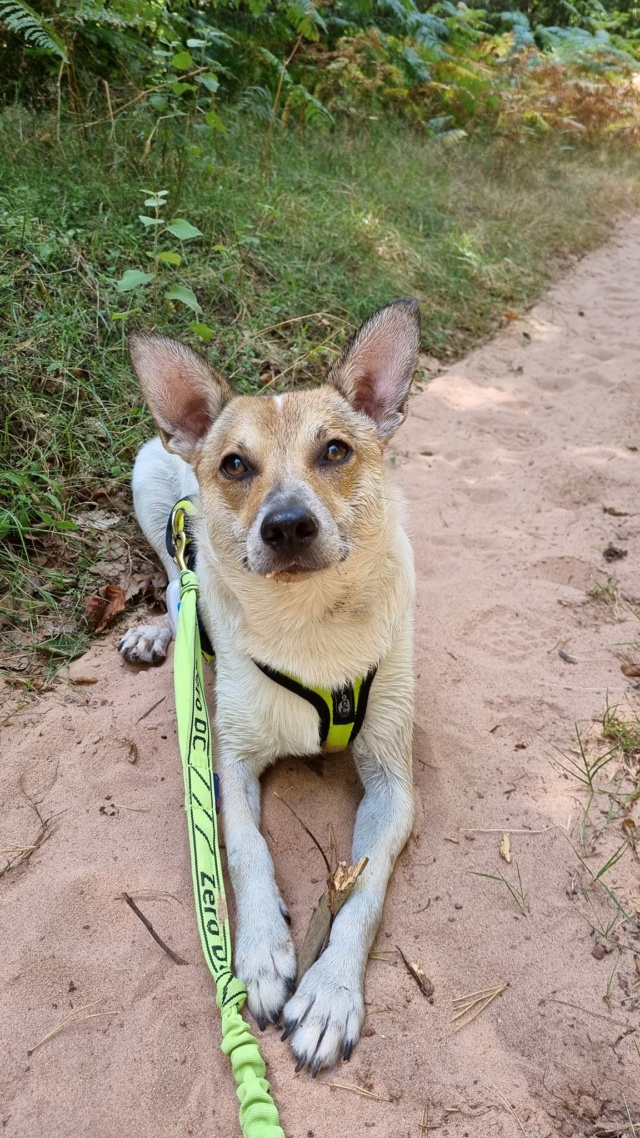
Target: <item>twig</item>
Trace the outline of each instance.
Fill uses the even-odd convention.
[[[124,892],[120,895],[142,922],[158,945],[167,953],[176,964],[181,965],[188,965],[187,961],[172,950],[158,935],[150,922],[141,911],[128,893]]]
[[[333,871],[324,850],[318,840],[315,836],[299,816],[294,809],[281,795],[274,791],[274,796],[280,800],[286,806],[296,819],[313,842],[319,851],[324,861],[328,874],[331,875]]]
[[[328,1083],[327,1086],[337,1089],[343,1089],[377,1101],[390,1102],[392,1101],[389,1097],[381,1096],[367,1090],[354,1085]]]
[[[160,699],[155,702],[147,711],[142,714],[136,722],[136,725],[142,721],[166,699],[166,695],[163,695]]]
[[[400,955],[407,970],[417,984],[421,992],[427,999],[431,997],[435,990],[434,986],[421,969],[409,961],[400,947],[396,944],[396,948]]]
[[[79,1014],[94,1006],[105,1001],[104,999],[93,1001],[77,1009],[69,1016],[55,1026],[41,1039],[29,1049],[27,1051],[27,1055],[31,1056],[35,1050],[41,1046],[59,1032],[66,1026],[71,1023],[78,1023],[92,1018],[96,1018],[102,1016],[113,1016],[121,1013],[118,1011],[109,1011],[93,1012],[86,1015]]]
[[[539,829],[521,829],[511,828],[507,826],[492,828],[462,828],[459,832],[466,833],[503,833],[507,832],[511,834],[539,834],[548,831],[554,827],[549,826]]]
[[[603,1020],[612,1025],[626,1028],[628,1032],[632,1032],[636,1030],[632,1025],[611,1018],[611,1017],[583,1007],[574,1003],[550,997],[543,997],[541,1001],[543,1003],[552,1002],[561,1005],[566,1006]]]
[[[433,1123],[429,1123],[429,1100],[427,1100],[424,1105],[422,1119],[421,1123],[419,1125],[420,1138],[426,1131],[439,1129],[441,1124]]]

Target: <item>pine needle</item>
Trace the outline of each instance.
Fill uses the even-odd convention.
[[[452,1022],[461,1021],[454,1030],[457,1031],[473,1022],[493,1001],[496,997],[500,995],[510,986],[506,983],[497,987],[455,998],[453,1002],[456,1014],[452,1018]]]
[[[27,1051],[27,1055],[31,1056],[33,1052],[62,1030],[68,1025],[83,1022],[86,1020],[103,1016],[113,1016],[121,1013],[118,1011],[108,1011],[92,1012],[83,1016],[81,1013],[92,1007],[104,1002],[103,999],[91,1002],[75,1010],[67,1017],[56,1025],[41,1039],[29,1049]]]
[[[384,1096],[381,1096],[355,1085],[328,1083],[327,1085],[335,1089],[343,1089],[357,1094],[363,1097],[385,1102],[391,1102],[392,1100]]]

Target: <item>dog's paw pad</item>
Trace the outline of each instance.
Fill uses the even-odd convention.
[[[166,657],[169,644],[172,638],[172,631],[168,628],[161,627],[154,625],[141,625],[128,631],[119,642],[118,648],[121,654],[128,662],[136,664],[148,664],[157,665],[163,662]]]
[[[285,1006],[283,1016],[285,1028],[282,1038],[289,1038],[291,1047],[297,1061],[296,1071],[300,1071],[308,1064],[314,1078],[322,1068],[332,1067],[342,1058],[348,1060],[359,1037],[364,1019],[364,1005],[360,982],[356,977],[351,982],[346,969],[339,967],[339,961],[332,961],[328,949],[303,977],[297,990]]]

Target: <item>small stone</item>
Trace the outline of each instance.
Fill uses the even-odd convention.
[[[579,1098],[579,1109],[582,1116],[592,1121],[596,1121],[600,1114],[600,1108],[597,1102],[589,1096],[584,1095]]]
[[[560,1130],[561,1134],[569,1138],[574,1134],[574,1130],[569,1122],[565,1121],[562,1125]]]
[[[458,902],[454,904],[454,908],[457,910],[462,910],[463,908],[463,904]]]
[[[605,954],[605,950],[602,944],[595,944],[592,950],[591,954],[595,959],[600,960],[604,959]]]

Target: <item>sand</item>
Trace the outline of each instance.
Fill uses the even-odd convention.
[[[575,745],[575,724],[603,750],[595,725],[607,702],[640,710],[639,692],[620,670],[620,645],[640,638],[634,607],[590,599],[592,586],[616,576],[622,595],[633,597],[640,549],[640,342],[637,319],[640,290],[640,220],[620,228],[607,246],[576,265],[527,316],[434,380],[415,399],[390,456],[406,497],[418,568],[416,661],[415,782],[418,807],[415,833],[396,868],[367,978],[366,1031],[349,1064],[319,1077],[294,1076],[291,1054],[272,1027],[261,1038],[287,1138],[386,1138],[584,1135],[640,1123],[640,979],[632,925],[619,934],[624,947],[602,955],[588,921],[613,920],[615,908],[589,880],[624,839],[619,819],[606,826],[601,795],[592,811],[603,832],[584,864],[575,853],[586,796],[553,762]],[[134,671],[116,656],[114,629],[73,666],[70,678],[20,709],[8,688],[2,741],[0,849],[30,845],[40,826],[28,794],[55,829],[27,864],[0,877],[2,925],[0,1117],[6,1138],[206,1138],[239,1136],[233,1082],[219,1048],[219,1026],[212,985],[200,954],[193,914],[169,667]],[[331,824],[345,856],[359,791],[349,758],[337,755],[323,762],[282,762],[264,782],[264,827],[299,944],[323,884],[319,854],[274,793],[284,794],[323,842]],[[604,879],[626,907],[640,904],[640,867],[630,849]],[[455,1032],[453,997],[505,983],[510,986],[475,1021]],[[119,896],[127,890],[188,966],[174,965]],[[531,912],[524,915],[503,885],[473,874],[501,872],[516,886],[516,862]],[[85,1012],[115,1013],[69,1025],[29,1055],[28,1050],[72,1011],[98,1001]],[[395,945],[422,967],[435,989],[427,1001],[400,960]],[[502,831],[511,830],[512,865],[498,856]],[[610,542],[629,553],[609,565],[602,554]],[[600,776],[603,787],[617,786],[617,760]]]

